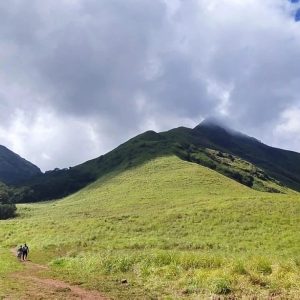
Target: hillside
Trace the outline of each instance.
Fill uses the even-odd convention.
[[[249,162],[262,169],[270,176],[276,179],[285,185],[296,190],[300,191],[300,154],[295,152],[275,148],[264,144],[256,139],[234,131],[230,129],[223,128],[219,125],[208,122],[198,125],[193,131],[196,144],[197,144],[233,154]],[[202,141],[210,141],[207,143]]]
[[[23,267],[14,264],[14,260],[7,256],[8,249],[25,241],[31,246],[30,258],[34,263],[49,264],[50,270],[42,269],[41,277],[55,277],[88,288],[97,290],[113,299],[198,299],[205,299],[217,294],[239,299],[243,296],[251,298],[266,299],[272,296],[285,299],[296,299],[300,292],[299,246],[300,242],[299,230],[300,194],[286,190],[286,194],[273,194],[256,191],[208,168],[182,160],[173,155],[156,158],[126,170],[119,170],[109,173],[77,193],[59,201],[18,206],[20,215],[17,219],[0,222],[0,242],[3,247],[0,251],[0,297],[10,296],[15,299],[21,294],[33,295],[35,282],[27,281],[25,285],[11,273],[23,274]],[[58,290],[51,299],[64,298],[67,291]],[[125,278],[128,284],[120,283]]]
[[[39,168],[33,164],[18,155],[0,144],[0,181],[7,184],[16,184],[22,182],[31,178],[34,176],[41,174],[41,172]]]
[[[273,148],[263,144],[255,139],[213,123],[206,121],[193,129],[181,127],[165,132],[159,133],[148,131],[135,137],[106,154],[77,166],[67,169],[50,171],[38,176],[19,187],[14,198],[14,202],[33,202],[61,198],[77,191],[89,184],[111,172],[125,170],[135,167],[151,159],[167,155],[175,155],[183,160],[193,162],[210,168],[240,183],[256,190],[274,193],[285,193],[289,188],[300,192],[300,154],[294,152]]]

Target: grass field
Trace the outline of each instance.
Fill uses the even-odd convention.
[[[16,272],[20,267],[9,254],[9,248],[27,242],[31,248],[31,258],[34,262],[50,265],[50,275],[92,289],[96,289],[115,299],[204,299],[212,295],[233,295],[250,299],[255,296],[263,298],[276,295],[290,299],[300,299],[300,194],[290,191],[286,194],[275,194],[259,192],[242,185],[207,168],[170,156],[153,160],[136,168],[120,173],[111,173],[77,193],[59,201],[18,206],[19,218],[0,222],[0,297],[8,293],[15,286],[8,280],[10,272]],[[125,278],[128,284],[120,283]]]

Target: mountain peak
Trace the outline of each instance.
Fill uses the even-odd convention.
[[[262,142],[255,138],[243,133],[239,131],[237,131],[231,128],[219,119],[213,117],[209,117],[211,118],[204,119],[199,125],[194,128],[194,130],[199,130],[206,129],[215,131],[222,132],[231,136],[245,139],[250,140],[261,143]]]
[[[205,119],[197,126],[212,126],[225,127],[223,122],[220,120],[214,117],[210,117]]]
[[[221,120],[214,117],[210,117],[205,119],[202,122],[194,128],[195,129],[209,128],[210,129],[217,129],[225,131],[228,133],[232,133],[236,132],[229,127],[222,121]]]

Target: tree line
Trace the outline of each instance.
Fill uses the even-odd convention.
[[[0,184],[0,219],[6,219],[14,217],[16,214],[16,205],[10,201],[13,193],[13,190],[1,183]]]

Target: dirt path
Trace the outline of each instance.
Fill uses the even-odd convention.
[[[24,269],[17,273],[12,274],[11,277],[17,284],[19,286],[23,286],[22,296],[18,295],[18,298],[16,298],[16,295],[10,295],[4,298],[8,300],[17,299],[37,299],[41,300],[44,299],[65,299],[69,300],[74,299],[101,300],[108,300],[109,298],[103,296],[96,291],[92,291],[86,290],[80,287],[75,285],[71,285],[62,281],[56,279],[46,278],[41,277],[40,274],[48,269],[48,267],[43,265],[35,264],[29,260],[25,262],[19,262],[24,264]],[[11,248],[11,253],[16,256],[16,250]]]

